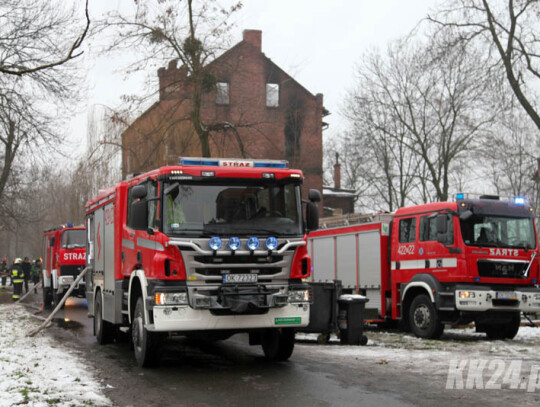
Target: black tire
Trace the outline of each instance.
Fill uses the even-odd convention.
[[[295,338],[295,332],[293,328],[281,328],[279,329],[270,329],[263,333],[261,343],[265,356],[268,360],[279,361],[284,361],[290,358],[294,350]]]
[[[102,304],[101,293],[98,292],[94,304],[94,334],[96,337],[98,344],[103,345],[111,343],[114,337],[115,332],[113,324],[107,321],[103,320],[103,309]]]
[[[426,339],[436,339],[440,338],[444,330],[444,326],[441,322],[438,314],[433,303],[427,295],[421,294],[414,298],[409,309],[409,325],[412,332],[418,337]]]
[[[521,314],[522,313],[518,312],[517,313],[513,313],[511,321],[507,324],[506,323],[505,332],[505,338],[508,339],[513,339],[517,334],[519,330],[521,322]]]
[[[63,297],[63,295],[62,294],[58,294],[57,292],[58,291],[53,288],[51,288],[52,293],[52,297],[53,303],[54,308],[56,308],[61,301]],[[63,309],[65,307],[65,303],[64,301],[61,308]]]
[[[131,336],[135,358],[139,367],[151,367],[156,366],[159,362],[159,347],[161,340],[161,336],[156,333],[149,332],[144,326],[147,322],[145,316],[143,298],[139,297],[137,300],[131,326]]]
[[[509,322],[501,324],[489,324],[481,325],[481,330],[483,330],[486,334],[489,339],[494,340],[513,339],[517,334],[519,330],[520,326],[521,319],[521,315],[518,311],[517,313],[513,313]]]
[[[483,328],[488,338],[492,340],[500,340],[505,339],[505,326],[502,324],[486,324]]]
[[[42,287],[42,292],[43,296],[42,301],[43,299],[43,305],[44,309],[51,309],[52,307],[52,295],[51,288],[49,287]]]

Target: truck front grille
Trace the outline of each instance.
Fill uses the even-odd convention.
[[[477,264],[478,266],[478,273],[480,277],[505,278],[513,278],[524,279],[528,277],[525,273],[527,269],[528,262],[500,262],[485,260],[478,260]]]
[[[251,268],[196,268],[194,272],[207,276],[220,276],[225,273],[230,274],[241,274],[250,273],[254,272],[260,276],[269,276],[278,274],[281,272],[281,268],[277,267],[255,267]]]
[[[65,276],[72,276],[76,278],[84,268],[86,266],[82,265],[65,265],[60,267],[60,275]]]

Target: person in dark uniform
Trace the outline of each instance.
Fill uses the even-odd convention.
[[[22,266],[24,274],[24,281],[25,293],[27,293],[29,289],[29,282],[31,274],[31,263],[29,259],[29,257],[25,257]]]
[[[20,258],[16,258],[11,268],[11,279],[13,287],[13,293],[12,298],[14,302],[20,299],[22,292],[23,285],[24,281],[24,272],[22,266],[22,261]]]

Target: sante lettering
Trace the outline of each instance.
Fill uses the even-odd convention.
[[[491,248],[489,249],[490,255],[499,256],[518,256],[518,249],[505,249],[495,248]]]

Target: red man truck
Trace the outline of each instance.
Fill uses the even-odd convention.
[[[302,280],[310,276],[311,262],[307,252],[307,231],[317,229],[319,191],[310,191],[310,202],[302,201],[300,192],[303,179],[301,171],[287,168],[287,162],[272,161],[198,158],[185,158],[176,166],[167,166],[136,176],[100,193],[86,204],[88,251],[87,297],[89,314],[94,317],[95,336],[100,344],[109,342],[119,330],[130,334],[137,363],[141,366],[150,366],[158,360],[159,345],[165,334],[199,335],[219,339],[240,332],[249,332],[250,344],[261,344],[267,359],[282,360],[289,358],[294,348],[294,327],[305,327],[309,322],[309,286]],[[303,219],[302,203],[306,203],[306,220]]]
[[[381,321],[399,321],[401,326],[408,328],[419,338],[437,338],[442,335],[445,324],[465,324],[475,321],[477,331],[486,333],[489,338],[512,338],[518,333],[521,312],[540,312],[540,304],[538,243],[533,210],[522,198],[501,200],[494,196],[482,196],[478,198],[459,193],[455,202],[432,203],[398,209],[394,214],[380,214],[373,222],[316,231],[309,235],[308,246],[313,263],[312,279],[316,281],[339,280],[350,291],[366,295],[369,299],[365,317]]]
[[[83,226],[79,227],[75,227],[70,223],[52,228],[45,230],[43,236],[43,267],[42,271],[43,285],[43,304],[45,308],[49,308],[53,305],[56,306],[60,301],[69,287],[84,268],[86,263],[86,251],[85,230]],[[85,291],[84,282],[82,282],[73,290],[72,295],[83,298],[85,297]]]

